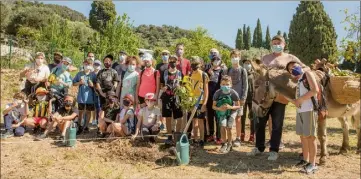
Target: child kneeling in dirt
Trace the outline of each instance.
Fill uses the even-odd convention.
[[[34,103],[33,101],[33,116],[29,118],[25,119],[23,124],[26,126],[34,128],[34,134],[36,134],[40,129],[45,130],[47,126],[49,117],[52,111],[52,103],[55,99],[54,98],[48,101],[47,96],[48,92],[45,88],[41,87],[36,90],[35,95],[36,93],[36,99]],[[25,110],[29,111],[29,107]]]
[[[70,125],[72,121],[75,121],[78,116],[78,109],[74,107],[75,105],[74,101],[75,101],[74,97],[70,95],[65,95],[63,104],[64,103],[63,107],[59,108],[52,116],[52,121],[48,127],[44,132],[44,133],[35,139],[40,140],[47,138],[48,132],[52,130],[54,126],[58,126],[61,132],[60,140],[64,140],[66,132],[66,130]]]
[[[159,108],[154,106],[155,104],[156,99],[154,93],[147,93],[145,96],[145,102],[147,106],[141,109],[138,115],[139,122],[138,120],[137,125],[137,127],[135,133],[132,137],[132,140],[136,138],[139,132],[140,129],[141,131],[142,136],[146,137],[145,140],[149,139],[149,141],[154,142],[155,142],[155,137],[152,137],[148,138],[147,135],[157,135],[160,131],[160,127],[161,123],[160,119],[161,115],[160,110]]]
[[[216,91],[213,97],[213,108],[216,112],[217,123],[219,121],[221,128],[221,132],[220,130],[222,141],[222,146],[220,149],[220,153],[228,153],[232,148],[232,134],[231,130],[235,119],[237,116],[237,111],[240,107],[240,99],[237,92],[235,90],[231,89],[232,85],[231,78],[230,76],[224,75],[221,80],[221,85],[220,89]]]
[[[102,105],[102,110],[100,111],[99,120],[99,126],[98,124],[99,129],[98,133],[99,137],[105,137],[108,130],[107,130],[111,124],[115,123],[115,122],[120,111],[120,106],[118,100],[118,98],[113,91],[108,91],[106,95],[106,100],[105,98],[106,103]]]
[[[110,124],[107,129],[107,132],[110,133],[110,137],[121,137],[130,136],[130,135],[135,133],[135,128],[136,124],[134,110],[133,106],[134,102],[134,97],[130,94],[128,94],[123,97],[123,106],[120,111],[120,112],[117,116],[115,121]]]
[[[25,132],[25,127],[23,124],[25,118],[26,118],[27,114],[28,102],[26,99],[26,94],[23,92],[18,92],[13,96],[14,100],[13,103],[11,103],[7,104],[4,111],[3,110],[4,120],[4,124],[6,132],[0,136],[2,137],[0,138],[5,138],[14,136],[23,136]]]
[[[317,99],[316,96],[320,90],[317,83],[316,79],[313,73],[309,71],[304,72],[301,66],[296,62],[290,61],[286,66],[287,71],[298,80],[296,94],[296,100],[290,101],[297,107],[296,126],[296,131],[297,135],[300,135],[302,145],[303,159],[295,166],[302,166],[303,168],[300,172],[310,173],[314,173],[318,168],[316,165],[317,143],[316,136],[318,115],[314,105],[315,105]]]

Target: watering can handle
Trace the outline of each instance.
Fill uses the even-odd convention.
[[[204,92],[205,91],[201,90],[201,93],[192,111],[190,118],[187,123],[185,128],[184,129],[183,133],[186,133],[189,127],[192,120],[197,109],[202,98]]]

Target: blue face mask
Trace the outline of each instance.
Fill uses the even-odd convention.
[[[62,70],[64,71],[68,70],[68,65],[66,65],[62,64],[61,67]]]
[[[292,71],[292,75],[294,76],[298,76],[302,74],[303,72],[302,73],[302,68],[299,66],[297,66],[293,68]]]
[[[162,58],[163,61],[168,61],[169,56],[167,55],[163,55]]]
[[[135,71],[135,65],[128,65],[128,71],[131,72]]]
[[[229,93],[231,88],[230,86],[221,86],[220,89],[221,89],[223,93]]]
[[[271,50],[272,48],[272,51],[276,53],[279,53],[283,52],[283,48],[282,45],[272,45]]]

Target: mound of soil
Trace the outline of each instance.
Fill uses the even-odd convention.
[[[144,142],[142,141],[132,141],[128,139],[119,139],[113,141],[109,143],[103,143],[98,146],[101,148],[106,149],[107,153],[109,154],[105,155],[110,159],[115,160],[113,159],[117,159],[130,163],[135,163],[147,161],[149,162],[153,162],[163,157],[169,153],[161,151],[160,152],[158,145]]]

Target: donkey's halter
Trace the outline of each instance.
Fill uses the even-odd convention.
[[[270,91],[269,69],[267,68],[266,74],[265,77],[266,78],[265,82],[266,92],[265,92],[263,97],[260,102],[259,104],[256,100],[253,99],[253,103],[254,102],[261,108],[263,116],[264,115],[266,115],[271,107],[271,106],[267,108],[265,108],[261,105],[266,101],[267,96],[269,95]],[[274,101],[275,97],[274,97],[270,99],[272,100],[272,102]]]

